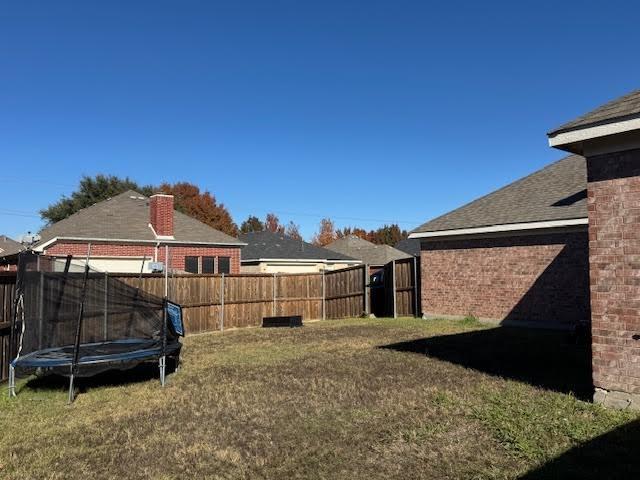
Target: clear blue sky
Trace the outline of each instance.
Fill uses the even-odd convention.
[[[73,190],[82,174],[106,173],[129,177],[143,184],[187,180],[207,189],[228,206],[238,223],[251,213],[262,216],[270,210],[301,225],[304,236],[311,236],[322,216],[333,217],[338,225],[356,224],[369,229],[392,220],[409,229],[560,158],[563,154],[547,147],[545,131],[603,102],[639,87],[640,8],[633,2],[536,2],[318,1],[56,1],[0,3],[0,232],[15,236],[42,226],[36,211]]]

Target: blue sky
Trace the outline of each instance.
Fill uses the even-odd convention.
[[[156,1],[0,2],[0,233],[16,236],[42,226],[37,211],[73,190],[82,174],[106,173],[130,177],[143,184],[186,180],[208,189],[227,205],[237,221],[274,210],[283,221],[294,220],[310,238],[322,216],[334,218],[338,226],[357,225],[370,229],[393,221],[408,229],[531,172],[564,155],[547,147],[545,132],[603,102],[639,87],[640,64],[635,61],[640,38],[637,20],[640,8],[633,2],[577,2],[277,1]]]

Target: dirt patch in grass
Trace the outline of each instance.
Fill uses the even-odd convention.
[[[502,339],[485,326],[471,322],[400,320],[355,320],[315,323],[301,329],[254,329],[191,337],[185,340],[183,368],[161,389],[152,371],[121,373],[118,381],[89,381],[73,406],[65,406],[64,383],[32,382],[21,385],[17,400],[0,400],[0,478],[200,478],[249,479],[261,478],[368,479],[517,478],[527,472],[540,478],[573,468],[572,453],[635,420],[631,414],[605,410],[580,400],[555,383],[543,384],[535,377],[487,365],[486,349],[497,348]],[[494,344],[466,341],[467,357],[445,356],[449,344],[430,354],[425,342],[471,332],[493,339]],[[561,347],[579,358],[579,352],[558,334],[543,338],[549,348]],[[577,364],[570,363],[574,375],[581,379]],[[408,344],[421,346],[413,349],[395,347]]]

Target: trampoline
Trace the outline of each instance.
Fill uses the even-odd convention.
[[[69,403],[74,399],[74,378],[89,377],[108,370],[126,370],[145,362],[158,362],[161,386],[165,383],[166,359],[171,358],[178,366],[181,347],[179,339],[184,333],[180,305],[140,290],[141,278],[131,278],[131,283],[115,279],[104,273],[92,271],[89,266],[89,252],[83,265],[71,257],[59,258],[36,255],[30,251],[20,255],[16,287],[15,316],[12,345],[18,345],[10,364],[9,383],[10,396],[15,396],[15,376],[35,373],[63,375],[69,377]]]

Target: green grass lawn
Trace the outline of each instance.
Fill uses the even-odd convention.
[[[0,401],[0,478],[32,479],[115,478],[327,479],[494,478],[639,478],[640,421],[632,413],[607,410],[584,401],[590,395],[588,348],[569,342],[566,334],[522,329],[492,328],[472,322],[403,320],[349,320],[312,323],[300,329],[248,329],[189,337],[184,342],[183,369],[168,377],[167,387],[160,389],[155,367],[80,381],[82,391],[73,405],[66,406],[66,382],[40,379],[19,382],[18,399],[8,400],[5,388]]]

